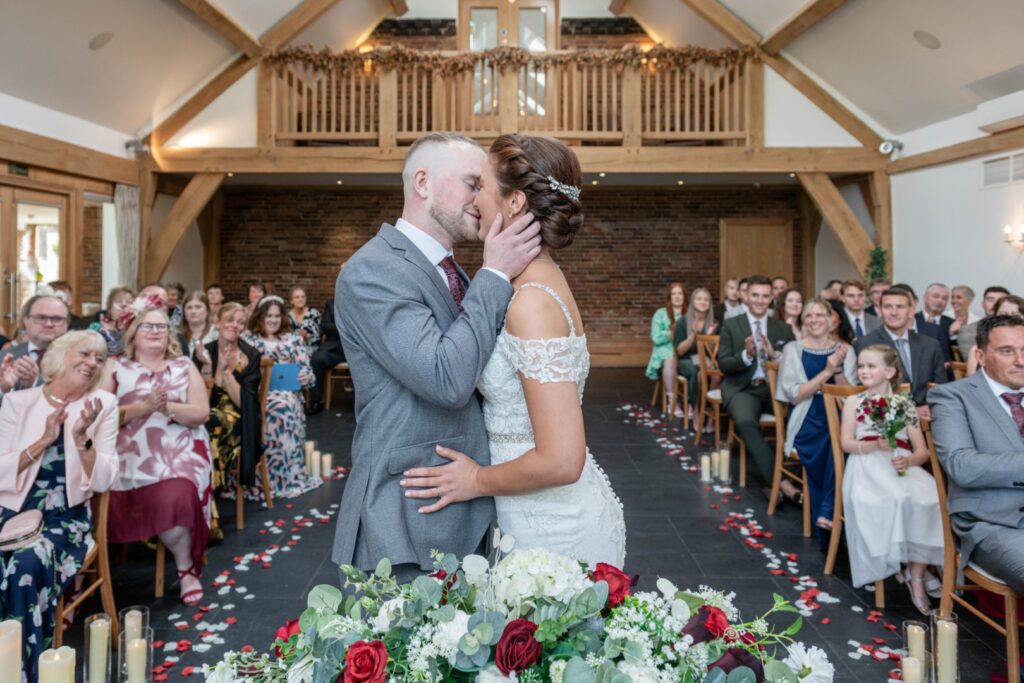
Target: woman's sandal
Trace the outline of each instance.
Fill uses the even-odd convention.
[[[924,579],[912,577],[907,573],[904,578],[911,598],[912,603],[922,615],[931,615],[931,607],[928,601],[927,595],[919,598],[914,591],[914,584],[924,585]]]
[[[188,607],[194,607],[200,603],[204,595],[202,587],[181,593],[180,598],[183,604]],[[177,570],[178,577],[180,582],[185,576],[190,575],[199,580],[199,573],[194,564],[185,570]]]
[[[816,521],[816,526],[819,528],[830,531],[833,529],[833,521],[823,517],[819,517]]]

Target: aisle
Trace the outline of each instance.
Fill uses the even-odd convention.
[[[901,620],[916,616],[903,587],[890,580],[887,586],[888,610],[873,619],[871,593],[852,590],[845,556],[840,555],[837,578],[823,577],[824,555],[818,551],[816,542],[801,535],[798,508],[782,507],[774,518],[765,516],[766,500],[756,485],[726,493],[706,490],[683,465],[693,454],[692,441],[669,431],[634,404],[650,396],[650,384],[636,370],[596,369],[586,390],[585,413],[589,445],[625,506],[627,529],[627,572],[640,575],[640,588],[651,588],[659,575],[683,587],[709,586],[737,592],[736,604],[747,618],[770,608],[772,592],[797,601],[803,594],[812,605],[799,639],[827,648],[839,681],[885,681],[895,662],[879,662],[856,645],[899,647]],[[152,599],[153,552],[139,545],[130,548],[126,564],[114,567],[117,605],[145,604],[151,607],[156,640],[163,641],[155,661],[173,664],[155,680],[181,680],[183,674],[197,676],[201,664],[216,661],[226,649],[267,648],[277,627],[302,613],[307,591],[316,584],[337,581],[337,570],[329,557],[344,479],[339,476],[316,491],[293,501],[276,501],[273,511],[248,504],[245,531],[234,531],[233,502],[221,503],[227,540],[211,549],[203,581],[208,590],[201,608],[185,609],[177,599],[177,586],[168,586],[167,598]],[[963,683],[986,682],[990,673],[1002,668],[1001,644],[992,631],[969,620],[962,630]],[[348,445],[352,435],[351,395],[346,395],[341,414],[322,415],[310,420],[309,433],[325,451],[334,452],[337,466],[348,467]],[[80,618],[69,634],[70,644],[81,648]]]

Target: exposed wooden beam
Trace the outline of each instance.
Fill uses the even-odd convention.
[[[197,221],[203,246],[203,282],[204,289],[221,280],[221,240],[220,223],[223,207],[223,191],[218,191],[200,214]]]
[[[210,174],[197,174],[192,178],[151,240],[146,251],[145,268],[146,280],[155,280],[161,278],[174,252],[191,223],[197,218],[219,187],[225,176],[222,172]]]
[[[783,57],[770,55],[762,51],[761,56],[764,62],[786,80],[860,142],[871,150],[876,152],[883,138],[800,69]]]
[[[1024,127],[998,133],[918,154],[912,155],[888,163],[888,173],[895,174],[961,161],[977,157],[1011,150],[1024,147]]]
[[[859,148],[770,148],[760,149],[740,147],[613,147],[590,146],[573,148],[585,172],[637,172],[748,173],[781,172],[865,173],[883,169],[885,162],[876,152]],[[163,148],[154,150],[154,159],[162,173],[355,173],[385,174],[400,173],[407,148],[341,147],[315,147],[279,148]]]
[[[208,0],[179,0],[179,2],[187,8],[214,31],[249,57],[256,57],[261,53],[262,49],[260,42]]]
[[[746,24],[736,15],[717,0],[680,0],[686,5],[714,27],[740,45],[756,45],[760,40],[760,35]]]
[[[870,255],[874,245],[857,217],[847,203],[840,192],[825,173],[798,173],[798,177],[804,189],[811,198],[842,244],[845,251],[859,272],[863,272],[869,263]]]
[[[875,242],[877,246],[886,250],[887,269],[889,274],[892,275],[893,245],[892,212],[891,179],[885,171],[876,171],[870,175],[868,184],[872,200],[870,206],[874,209],[873,218],[875,225]]]
[[[747,77],[746,81],[748,108],[748,128],[747,147],[760,148],[764,146],[765,122],[765,100],[764,65],[760,62],[752,61],[747,64]]]
[[[406,0],[390,0],[390,4],[392,8],[392,15],[395,17],[400,17],[404,15],[408,12],[408,6]]]
[[[628,0],[612,0],[610,3],[608,8],[609,12],[615,16],[621,16],[625,11],[625,9],[628,3]]]
[[[822,218],[813,201],[804,191],[798,195],[801,218],[801,257],[802,289],[805,300],[812,298],[816,295],[816,247],[820,231]]]
[[[847,0],[810,0],[761,42],[762,50],[771,55],[775,55],[796,39],[844,4]]]
[[[303,0],[303,2],[262,35],[260,41],[268,50],[275,50],[285,45],[311,24],[325,12],[336,4],[340,0]]]
[[[146,274],[145,270],[146,256],[152,231],[152,214],[158,192],[159,174],[155,172],[155,165],[150,157],[139,162],[139,199],[140,231],[138,243],[138,262],[136,270],[136,285],[140,288],[146,284]]]
[[[9,127],[0,125],[0,159],[64,172],[69,174],[129,185],[138,185],[136,162],[87,148]]]

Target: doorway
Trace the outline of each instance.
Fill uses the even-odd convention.
[[[720,220],[720,291],[729,277],[741,278],[760,273],[768,277],[782,276],[794,283],[793,238],[792,220],[771,218],[731,218]]]

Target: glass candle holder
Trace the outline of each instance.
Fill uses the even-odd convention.
[[[931,612],[932,650],[934,661],[932,679],[934,683],[959,683],[958,652],[958,616],[951,611],[944,615],[938,608]]]
[[[711,484],[714,480],[712,466],[713,461],[717,465],[717,456],[712,461],[712,456],[706,453],[701,455],[700,456],[700,482],[704,484]]]
[[[149,616],[149,608],[145,606],[130,606],[120,610],[118,616],[119,618],[120,632],[127,634],[129,640],[141,637],[141,635],[150,625]]]
[[[731,454],[729,449],[724,448],[719,451],[719,470],[717,474],[717,477],[720,483],[727,485],[731,483]]]
[[[921,660],[922,663],[928,660],[930,651],[929,634],[929,625],[923,622],[914,620],[907,620],[902,623],[903,637],[903,648],[907,656]]]
[[[128,638],[128,633],[124,630],[119,636],[118,667],[118,683],[152,683],[153,653],[153,630],[147,627],[142,630],[140,637],[134,638]]]
[[[111,669],[112,620],[110,616],[104,613],[89,616],[84,622],[85,644],[84,683],[110,683]]]

